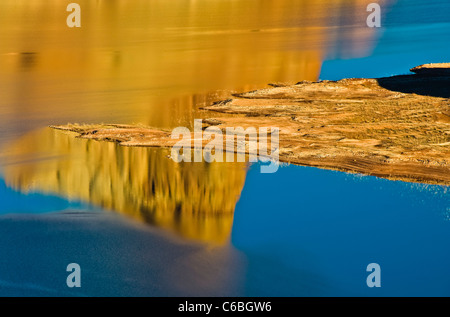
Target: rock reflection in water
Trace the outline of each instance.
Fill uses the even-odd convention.
[[[212,101],[228,98],[230,92],[241,92],[265,87],[268,83],[285,82],[293,83],[303,80],[318,80],[323,60],[332,56],[355,57],[368,56],[376,42],[376,31],[366,25],[368,1],[359,0],[340,0],[322,1],[300,0],[254,0],[232,1],[202,0],[132,0],[98,1],[80,0],[82,24],[80,28],[69,28],[66,24],[68,2],[39,0],[2,0],[0,7],[0,143],[46,125],[72,123],[137,123],[166,128],[188,125],[199,114],[194,111],[204,104],[183,102],[210,93]],[[384,6],[389,1],[377,1]]]
[[[225,243],[229,240],[233,219],[234,208],[244,184],[246,172],[246,163],[174,163],[164,151],[148,148],[130,148],[120,146],[114,143],[93,141],[78,139],[66,133],[47,128],[29,134],[4,150],[4,177],[7,185],[23,192],[38,192],[58,195],[73,200],[80,200],[109,210],[113,210],[143,222],[174,231],[184,237],[217,243]]]

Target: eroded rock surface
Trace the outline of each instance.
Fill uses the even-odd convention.
[[[345,79],[338,81],[300,82],[295,85],[274,85],[270,88],[234,95],[232,99],[225,100],[203,108],[211,112],[211,119],[204,122],[205,127],[214,125],[224,131],[226,127],[276,127],[280,129],[280,161],[303,165],[361,173],[392,179],[450,185],[450,76],[403,75],[376,79]],[[158,129],[125,125],[67,125],[53,127],[77,132],[80,137],[101,140],[115,141],[127,146],[144,146],[171,147],[178,141],[171,138],[171,132]],[[235,114],[229,117],[214,118],[213,112]]]

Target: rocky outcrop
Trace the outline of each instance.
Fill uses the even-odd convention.
[[[339,81],[301,82],[294,85],[278,85],[265,89],[235,95],[230,99],[202,108],[207,111],[234,114],[203,122],[206,126],[213,125],[225,131],[226,127],[279,127],[280,146],[279,159],[283,162],[359,173],[400,180],[450,185],[450,76],[405,75],[374,79],[344,79]],[[53,128],[75,131],[83,138],[114,141],[126,146],[153,146],[170,147],[177,141],[170,138],[170,132],[157,129],[131,126],[82,126],[66,125]]]
[[[424,64],[410,69],[410,71],[415,73],[418,74],[426,75],[439,76],[450,76],[450,63],[434,63],[430,64]]]

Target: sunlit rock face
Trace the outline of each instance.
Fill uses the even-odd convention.
[[[169,153],[147,148],[132,148],[120,146],[114,143],[76,139],[72,135],[47,128],[30,134],[3,151],[5,164],[3,173],[7,185],[26,193],[37,192],[51,194],[90,203],[108,210],[113,210],[140,221],[168,229],[188,238],[219,243],[224,243],[228,241],[232,225],[234,208],[244,184],[246,171],[245,163],[176,163],[165,156]]]

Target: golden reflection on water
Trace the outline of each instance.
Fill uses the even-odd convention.
[[[303,80],[317,80],[324,57],[336,55],[351,57],[367,55],[372,47],[374,30],[366,26],[366,5],[372,1],[354,0],[150,0],[77,0],[81,7],[81,28],[68,28],[66,24],[68,2],[57,0],[1,0],[0,5],[0,145],[13,142],[5,151],[10,153],[3,168],[6,183],[22,191],[45,192],[81,200],[126,214],[141,220],[174,230],[187,237],[223,242],[229,238],[234,207],[244,183],[245,173],[243,164],[222,163],[212,164],[198,163],[179,165],[164,157],[160,151],[141,148],[123,148],[111,143],[99,143],[75,139],[64,134],[40,129],[50,124],[81,123],[137,123],[159,127],[192,126],[193,119],[212,116],[207,112],[198,111],[198,107],[229,97],[230,93],[260,88],[272,82],[294,83]]]
[[[77,1],[81,7],[81,28],[69,28],[66,24],[68,2],[43,0],[2,0],[0,4],[0,130],[3,139],[5,134],[56,124],[71,122],[106,123],[139,123],[161,127],[171,127],[191,124],[193,118],[203,115],[195,111],[199,104],[192,101],[193,96],[204,96],[205,102],[221,99],[232,91],[241,91],[260,88],[271,82],[296,82],[302,80],[316,80],[319,75],[322,61],[325,55],[360,56],[370,51],[374,31],[365,25],[367,1],[351,0],[314,1],[308,0],[153,0]]]
[[[23,192],[37,192],[61,196],[77,201],[83,201],[107,209],[113,210],[140,221],[171,230],[185,237],[218,243],[226,243],[230,237],[234,209],[245,181],[246,169],[245,163],[188,163],[178,164],[166,156],[171,152],[142,147],[138,148],[125,147],[109,142],[101,142],[76,138],[71,134],[47,128],[27,135],[7,149],[6,161],[4,175],[7,185]]]

